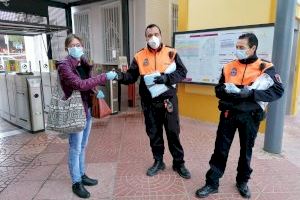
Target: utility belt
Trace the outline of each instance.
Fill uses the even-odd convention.
[[[250,115],[252,116],[254,120],[261,121],[264,119],[265,119],[265,112],[261,110],[247,111],[246,112],[234,110],[225,110],[221,112],[223,113],[225,118],[228,118],[234,116]]]
[[[243,113],[258,112],[262,111],[261,107],[260,106],[257,102],[251,101],[227,101],[221,100],[219,101],[219,105],[218,107],[220,111],[230,110],[231,111],[237,113]]]
[[[156,99],[152,99],[151,104],[154,106],[152,107],[159,108],[164,108],[168,111],[166,112],[172,113],[173,111],[173,104],[170,100],[170,98],[164,98],[166,99],[160,98],[154,98]]]

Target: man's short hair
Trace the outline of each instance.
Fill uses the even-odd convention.
[[[238,39],[248,39],[248,44],[251,49],[254,45],[256,46],[256,50],[255,51],[257,50],[258,44],[258,40],[255,34],[251,33],[247,33],[240,35]]]
[[[161,33],[161,31],[159,27],[157,26],[159,25],[154,24],[150,24],[146,27],[145,32],[145,36],[148,36],[146,35],[147,33],[147,29],[154,28],[152,27],[157,27],[159,31],[160,35]]]

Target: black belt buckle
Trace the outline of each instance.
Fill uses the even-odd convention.
[[[164,103],[165,107],[169,113],[172,113],[173,111],[173,106],[172,102],[169,101],[169,99],[165,99],[167,100],[164,100]]]

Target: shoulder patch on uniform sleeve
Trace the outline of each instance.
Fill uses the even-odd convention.
[[[276,74],[274,75],[277,82],[282,83],[282,82],[281,78],[279,74]]]

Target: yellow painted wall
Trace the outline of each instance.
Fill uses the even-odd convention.
[[[276,7],[275,4],[275,0],[215,0],[188,0],[188,29],[191,30],[226,27],[255,24],[272,23],[275,19],[275,11]]]
[[[188,0],[179,0],[178,3],[178,31],[184,31],[189,30],[188,27]]]
[[[296,68],[294,84],[292,100],[291,109],[291,113],[292,115],[296,115],[300,110],[297,105],[299,105],[300,100],[299,95],[300,97],[300,58],[299,53],[297,53],[296,56]],[[300,19],[300,7],[297,3],[296,13],[296,17],[299,23]],[[300,52],[300,33],[298,36],[298,45],[297,52],[299,52]]]
[[[189,84],[179,84],[178,89],[178,97],[179,101],[180,113],[181,115],[186,116],[203,121],[216,122],[218,121],[219,114],[218,109],[218,103],[213,90],[211,86],[187,85]]]
[[[291,106],[291,115],[296,115],[300,110],[297,105],[299,105],[300,101],[299,95],[300,93],[300,58],[299,53],[297,53],[296,56],[296,63],[297,63],[296,67],[294,83]],[[299,52],[300,52],[300,33],[298,36],[298,45],[297,52]]]
[[[182,31],[217,28],[237,26],[270,23],[274,23],[276,14],[276,0],[218,0],[179,0],[179,30]],[[218,122],[219,111],[217,107],[218,103],[217,99],[214,94],[214,87],[212,86],[195,85],[187,84],[180,84],[178,88],[179,103],[181,115],[191,117],[203,121]],[[263,122],[260,131],[264,131],[265,124]]]

